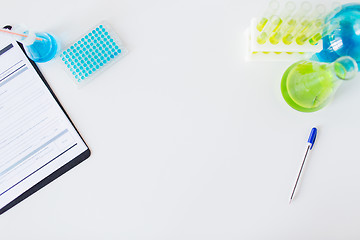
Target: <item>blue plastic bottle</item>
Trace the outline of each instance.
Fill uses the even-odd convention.
[[[333,62],[337,59],[342,56],[349,56],[353,58],[360,65],[360,3],[350,3],[342,6],[341,10],[332,17],[325,20],[325,21],[330,23],[335,22],[339,23],[339,27],[331,31],[329,35],[325,36],[323,39],[323,50],[319,53],[315,54],[312,58],[312,60],[316,60],[322,62]],[[329,28],[332,26],[330,24]]]

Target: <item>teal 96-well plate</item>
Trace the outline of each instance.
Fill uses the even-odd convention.
[[[60,56],[61,60],[65,65],[77,84],[82,84],[92,79],[101,72],[123,57],[127,53],[127,49],[123,45],[120,39],[107,23],[104,22],[95,27],[73,44],[61,52]]]

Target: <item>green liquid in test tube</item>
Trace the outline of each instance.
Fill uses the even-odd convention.
[[[284,44],[288,45],[292,43],[294,40],[296,35],[308,26],[311,22],[309,20],[305,19],[301,20],[303,21],[299,21],[299,22],[292,30],[287,32],[283,38],[283,40]]]
[[[266,26],[265,27],[258,36],[256,41],[260,44],[264,44],[269,38],[272,33],[277,31],[280,27],[284,20],[288,18],[292,13],[295,9],[295,4],[292,2],[287,2],[284,9],[277,15],[273,15],[269,20]]]
[[[260,21],[258,22],[257,27],[256,25],[257,30],[261,32],[262,30],[265,26],[268,21],[268,18],[262,17]]]
[[[269,40],[271,43],[275,45],[279,43],[285,31],[290,28],[294,27],[294,26],[296,22],[292,19],[288,20],[290,21],[286,21],[280,29],[272,34]]]
[[[337,2],[335,3],[334,3],[332,8],[333,10],[328,14],[327,15],[324,20],[325,24],[320,30],[311,37],[309,39],[309,43],[312,45],[316,45],[323,37],[328,35],[331,32],[341,27],[340,26],[339,20],[334,21],[332,19],[337,13],[341,11],[342,7],[343,6],[339,3]]]
[[[258,36],[257,39],[257,43],[259,44],[263,44],[268,40],[270,35],[274,30],[281,22],[281,19],[277,16],[272,16],[266,26],[263,30]]]
[[[261,32],[264,28],[265,26],[268,22],[271,17],[276,13],[279,8],[279,2],[276,0],[271,0],[269,4],[267,9],[263,15],[260,19],[260,21],[258,22],[256,27],[259,32]]]
[[[340,24],[338,20],[336,21],[332,21],[327,23],[316,33],[311,37],[309,39],[309,43],[312,45],[316,45],[322,38],[323,37],[328,35],[335,30],[340,28]]]
[[[296,39],[296,43],[300,45],[302,45],[312,36],[318,32],[323,28],[324,24],[324,23],[322,19],[318,19],[314,21],[312,21],[314,22],[305,29],[307,30],[303,32],[299,34],[299,35]]]
[[[314,36],[309,39],[309,43],[312,45],[315,45],[321,40],[323,35],[320,33],[316,33]]]
[[[273,45],[278,44],[286,33],[291,32],[294,30],[299,19],[303,18],[311,9],[311,4],[307,1],[302,3],[299,9],[295,14],[284,21],[284,24],[282,24],[279,30],[274,32],[270,38],[269,40]]]
[[[284,8],[282,11],[279,15],[280,21],[273,31],[273,32],[277,32],[284,24],[282,23],[286,22],[293,13],[295,11],[296,7],[295,3],[291,1],[287,1]]]
[[[323,4],[319,4],[316,8],[314,14],[315,18],[307,25],[303,28],[297,36],[296,39],[296,43],[300,45],[303,45],[308,39],[319,31],[324,25],[324,15],[326,11],[326,9],[324,5]]]
[[[322,4],[318,4],[312,13],[308,16],[303,16],[302,19],[299,19],[298,23],[295,28],[285,34],[282,40],[283,40],[284,44],[288,45],[292,43],[296,38],[297,37],[302,35],[307,34],[307,33],[309,29],[315,22],[318,19],[325,13],[325,6]],[[302,36],[302,37],[298,39],[304,39],[304,36]]]

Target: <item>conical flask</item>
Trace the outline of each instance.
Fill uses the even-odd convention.
[[[322,63],[313,61],[305,60],[297,62],[289,67],[285,72],[282,78],[281,87],[282,94],[286,102],[293,108],[302,112],[314,112],[324,107],[331,99],[340,84],[345,80],[351,79],[356,75],[358,68],[356,61],[350,57],[347,56],[338,58],[334,63]]]
[[[17,41],[22,43],[29,58],[36,62],[46,62],[54,58],[58,53],[60,49],[60,44],[57,38],[50,34],[45,32],[36,32],[30,31],[22,25],[18,25],[13,28],[13,31],[22,35],[22,36],[13,35]]]

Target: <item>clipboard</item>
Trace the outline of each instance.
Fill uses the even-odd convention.
[[[23,47],[20,43],[13,41],[8,41],[0,45],[0,121],[8,125],[8,128],[0,128],[0,215],[16,205],[82,162],[91,156],[90,150],[35,63],[27,57]],[[28,119],[30,114],[32,118]],[[18,129],[20,124],[22,128]]]

